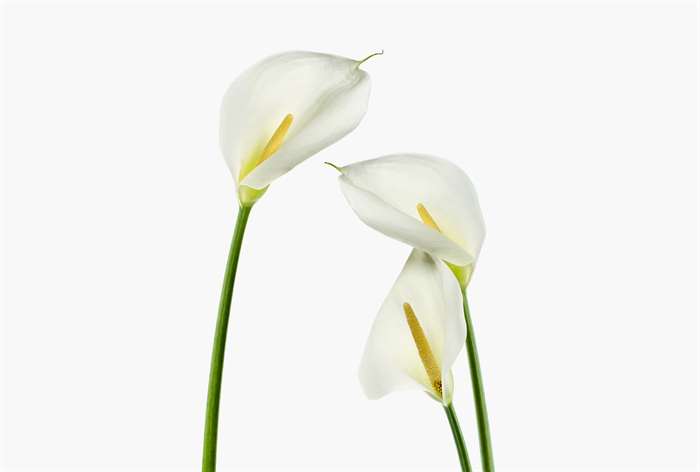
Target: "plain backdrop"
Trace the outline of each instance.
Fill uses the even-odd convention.
[[[5,5],[5,77],[3,425],[5,466],[76,470],[198,469],[209,361],[221,280],[236,212],[232,180],[218,150],[218,108],[225,88],[246,67],[269,54],[290,49],[318,50],[359,58],[383,48],[386,53],[363,65],[374,79],[368,115],[355,132],[277,181],[252,212],[235,289],[224,377],[220,425],[220,468],[235,470],[456,470],[459,462],[442,408],[418,392],[396,394],[379,401],[365,400],[357,379],[357,366],[374,316],[410,249],[365,227],[349,209],[325,160],[342,164],[400,151],[426,152],[452,159],[467,171],[479,192],[488,234],[470,292],[499,470],[693,470],[697,464],[698,334],[697,12],[693,3],[487,3],[467,5],[179,5],[160,2],[147,5]],[[478,447],[464,354],[455,366],[457,408],[475,467]]]

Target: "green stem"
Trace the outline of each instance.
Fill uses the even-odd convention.
[[[463,472],[471,472],[471,467],[466,447],[460,426],[455,411],[451,402],[448,406],[444,407],[452,432],[459,457],[461,468]]]
[[[237,267],[246,225],[252,206],[240,206],[227,262],[221,294],[213,346],[211,361],[205,421],[202,468],[202,472],[212,472],[216,470],[217,440],[219,409],[224,357],[231,302]]]
[[[466,345],[469,363],[478,429],[482,466],[484,472],[494,472],[494,466],[487,410],[479,360],[474,332],[467,299],[466,291],[465,289],[463,296],[464,315],[467,327]]]

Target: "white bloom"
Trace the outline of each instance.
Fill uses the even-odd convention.
[[[221,109],[220,143],[223,154],[236,183],[242,204],[251,204],[261,196],[270,183],[306,159],[345,136],[357,126],[366,112],[370,89],[370,80],[367,73],[358,68],[362,62],[338,56],[309,52],[286,52],[264,59],[241,74],[229,88],[224,97]]]
[[[361,363],[359,374],[361,383],[367,396],[372,399],[381,397],[395,390],[418,388],[425,391],[445,405],[449,405],[452,401],[453,385],[451,368],[463,346],[466,335],[466,326],[462,311],[460,286],[446,265],[425,252],[413,250],[402,271],[383,304],[373,324]]]
[[[356,163],[338,169],[342,174],[339,179],[342,190],[348,202],[360,219],[371,227],[393,238],[425,251],[449,263],[463,286],[467,284],[479,254],[485,234],[485,228],[475,189],[467,175],[458,167],[449,161],[432,156],[416,154],[396,154]]]

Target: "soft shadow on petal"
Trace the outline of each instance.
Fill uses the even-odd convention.
[[[450,403],[452,399],[453,385],[451,367],[464,347],[467,333],[467,326],[463,315],[462,292],[458,282],[454,275],[443,263],[440,271],[439,269],[440,284],[442,288],[444,307],[439,313],[441,320],[440,324],[443,331],[443,339],[442,350],[440,354],[442,362],[442,380],[445,390],[451,395],[442,398],[446,405]]]
[[[418,220],[417,205],[422,204],[430,213],[445,236],[465,250],[473,260],[477,260],[485,234],[485,228],[476,192],[468,176],[457,166],[447,160],[423,154],[394,154],[352,164],[342,168],[343,176],[356,187],[374,194],[376,198],[411,218]],[[390,236],[418,247],[422,247],[406,240],[408,235],[401,238],[375,227]],[[461,261],[453,260],[434,252],[433,253],[454,264],[463,265]]]
[[[340,88],[321,101],[311,117],[304,122],[300,124],[295,135],[291,136],[274,156],[261,164],[245,178],[242,184],[255,188],[262,188],[268,185],[275,179],[283,175],[300,163],[339,140],[352,131],[357,127],[366,113],[370,89],[370,78],[362,71],[358,71],[362,74],[357,82]]]
[[[474,261],[464,249],[441,233],[428,227],[416,218],[410,216],[370,191],[356,186],[347,176],[342,175],[339,180],[342,191],[352,209],[364,223],[376,230],[390,237],[427,252],[457,265],[466,265]]]

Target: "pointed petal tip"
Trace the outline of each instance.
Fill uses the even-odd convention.
[[[331,162],[325,161],[324,164],[329,166],[333,168],[340,173],[343,174],[343,172],[342,167],[340,167]]]
[[[384,54],[384,49],[379,50],[381,51],[375,52],[367,56],[363,59],[359,61],[358,60],[357,66],[359,69],[359,66],[370,59],[375,56],[382,55]]]

